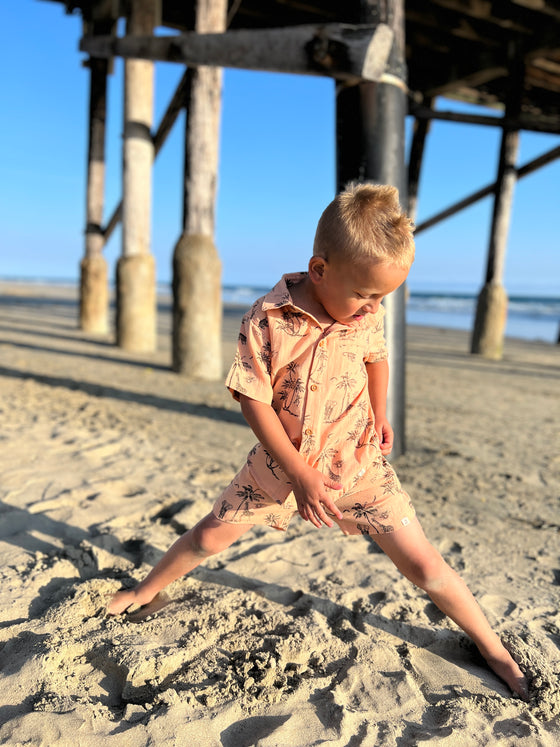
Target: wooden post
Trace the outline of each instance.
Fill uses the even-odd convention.
[[[150,251],[151,176],[153,157],[153,145],[151,133],[153,105],[153,62],[131,59],[125,61],[125,92],[124,115],[123,168],[122,254],[117,264],[117,345],[134,352],[150,352],[156,348],[156,318],[155,263]],[[156,20],[157,0],[131,0],[127,31],[131,35],[152,33]]]
[[[498,360],[502,358],[507,314],[507,296],[503,283],[504,268],[514,191],[517,178],[516,163],[519,144],[519,132],[504,125],[501,143],[487,264],[486,279],[478,298],[475,320],[471,341],[471,353],[478,354],[489,359]],[[514,119],[520,108],[520,93],[523,89],[522,80],[522,66],[517,58],[513,47],[510,52],[514,69],[511,79],[510,90],[506,106],[505,117]]]
[[[85,244],[85,255],[80,264],[80,300],[79,323],[81,329],[91,333],[106,334],[109,328],[108,315],[109,311],[107,265],[102,253],[104,244],[102,225],[104,201],[105,165],[106,99],[108,64],[108,59],[90,58],[88,62],[90,73],[89,127],[88,148]],[[95,31],[103,32],[99,24],[95,24]]]
[[[386,74],[379,83],[363,83],[353,86],[338,86],[337,93],[337,185],[340,191],[349,180],[368,181],[396,186],[399,190],[401,205],[407,205],[404,147],[404,125],[406,113],[406,69],[404,53],[404,0],[391,0],[383,6],[388,18],[377,18],[378,3],[373,0],[361,0],[362,11],[359,22],[370,23],[380,21],[390,25],[394,33],[394,41]],[[385,331],[390,353],[389,362],[391,372],[388,397],[388,416],[396,433],[392,455],[396,457],[405,451],[405,289],[402,287],[385,299],[386,313]]]
[[[519,131],[504,131],[501,144],[499,167],[493,213],[485,283],[479,295],[471,344],[471,353],[478,354],[490,359],[498,360],[502,358],[507,312],[507,296],[503,283],[503,278],[507,243],[516,177],[515,165],[519,143]]]
[[[189,69],[185,147],[185,166],[183,232],[174,250],[173,263],[173,370],[194,378],[217,380],[222,377],[221,331],[222,315],[221,286],[221,264],[214,241],[215,205],[217,179],[222,70],[216,67],[200,66]],[[203,33],[224,31],[226,27],[227,0],[198,0],[196,11],[196,31]]]
[[[410,218],[414,221],[417,213],[418,195],[420,176],[425,146],[426,139],[431,123],[430,119],[422,119],[416,118],[414,124],[413,134],[409,158],[408,169],[408,184],[407,188],[408,198],[408,213]],[[429,105],[431,109],[431,100]]]

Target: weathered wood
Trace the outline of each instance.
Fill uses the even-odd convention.
[[[176,62],[197,66],[204,65],[290,73],[324,75],[344,80],[355,79],[378,81],[385,69],[393,38],[392,30],[385,24],[365,27],[340,24],[294,26],[283,28],[250,30],[246,29],[217,33],[188,32],[184,34],[164,37],[131,37],[85,36],[80,43],[80,49],[98,57],[121,57]]]
[[[221,329],[222,310],[221,295],[221,265],[214,241],[216,188],[217,184],[222,73],[221,68],[202,65],[187,70],[186,100],[185,167],[184,190],[183,232],[174,250],[173,267],[173,369],[190,377],[212,380],[222,379]],[[228,0],[197,0],[195,30],[200,33],[225,31]]]
[[[487,358],[496,360],[502,358],[507,311],[507,296],[503,284],[504,268],[513,198],[517,176],[516,163],[520,139],[519,130],[504,129],[502,135],[487,264],[486,280],[478,299],[475,322],[471,339],[471,353],[481,355]],[[524,66],[516,52],[516,47],[512,45],[509,52],[513,67],[506,105],[506,115],[515,119],[521,108],[524,73]]]
[[[187,80],[187,73],[185,73],[181,79],[160,122],[157,131],[153,137],[154,153],[154,159],[156,158],[164,144],[180,112],[185,105],[185,101]],[[114,230],[122,219],[122,198],[108,220],[106,227],[102,230],[104,243],[108,241]]]
[[[486,283],[503,283],[503,278],[507,240],[509,229],[513,196],[517,177],[515,165],[519,148],[520,131],[504,131],[500,151],[496,198],[493,213],[491,238],[489,248],[486,279]]]
[[[479,296],[471,342],[471,353],[478,354],[490,359],[498,360],[502,358],[507,310],[507,297],[503,284],[503,277],[510,220],[516,177],[515,162],[519,145],[519,131],[504,131],[500,150],[499,171],[493,214],[485,284]]]
[[[107,264],[102,254],[104,240],[101,226],[104,206],[106,112],[107,104],[107,81],[108,61],[104,59],[90,59],[88,65],[90,72],[90,88],[86,209],[85,255],[80,265],[80,296],[79,325],[82,330],[90,333],[103,334],[107,332],[109,327],[108,316],[109,310]]]
[[[178,116],[185,105],[185,101],[188,81],[188,74],[186,70],[178,84],[158,127],[153,138],[154,148],[154,156],[157,156],[166,140],[169,133],[173,127]]]
[[[414,222],[417,212],[418,196],[420,176],[423,159],[426,138],[430,127],[430,120],[425,120],[415,119],[408,166],[408,215]]]
[[[560,130],[560,117],[553,117],[542,115],[535,115],[521,111],[515,121],[507,117],[469,114],[456,112],[435,110],[429,107],[409,102],[409,113],[419,120],[423,119],[481,125],[509,129],[519,129],[538,132],[547,132],[557,134]]]
[[[415,229],[416,235],[468,207],[480,200],[496,192],[497,186],[497,181],[491,184],[486,186],[469,196],[461,200],[437,214],[417,225]],[[532,160],[523,166],[515,169],[517,180],[560,158],[560,146],[558,146]]]
[[[156,313],[154,260],[150,253],[151,172],[153,160],[153,144],[151,134],[153,103],[153,62],[132,59],[125,61],[125,87],[123,160],[122,255],[117,264],[117,342],[120,347],[136,352],[149,352],[154,350],[156,345]],[[132,35],[151,33],[155,22],[156,0],[132,0],[127,31]]]

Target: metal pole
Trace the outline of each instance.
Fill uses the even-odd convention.
[[[394,30],[395,38],[387,72],[382,82],[339,87],[337,91],[337,187],[340,191],[349,180],[367,181],[397,186],[402,206],[406,206],[407,202],[404,144],[405,137],[404,126],[407,111],[406,90],[406,69],[404,55],[404,9],[402,0],[393,0],[387,7],[388,18],[377,19],[374,3],[363,2],[361,22],[380,20],[389,24]],[[384,300],[386,311],[385,332],[389,350],[390,373],[387,414],[395,432],[395,438],[392,456],[396,457],[405,452],[405,287],[400,288]]]

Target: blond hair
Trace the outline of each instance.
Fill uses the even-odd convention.
[[[336,262],[337,260],[350,261],[369,259],[391,263],[403,269],[408,269],[413,261],[415,252],[412,222],[399,204],[398,190],[392,186],[367,183],[350,183],[325,209],[319,220],[314,242],[313,255],[322,257],[328,261]]]

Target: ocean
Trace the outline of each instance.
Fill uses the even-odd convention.
[[[413,288],[409,292],[406,315],[408,324],[470,331],[473,327],[477,296],[475,293],[417,290]],[[560,330],[560,296],[550,294],[544,295],[513,295],[509,295],[506,336],[521,339],[556,343]],[[247,308],[259,297],[268,291],[270,287],[247,285],[226,285],[222,288],[224,302]],[[76,280],[12,277],[0,277],[0,281],[55,286],[76,287]],[[169,283],[158,283],[158,294],[162,297],[170,298],[171,288]]]
[[[465,330],[470,331],[473,327],[477,298],[476,294],[417,291],[411,290],[409,295],[406,314],[408,324]],[[506,330],[507,337],[556,343],[560,328],[560,297],[548,296],[533,296],[511,295],[508,300],[508,312]],[[224,285],[223,290],[223,298],[225,302],[247,307],[270,289],[265,287]]]

